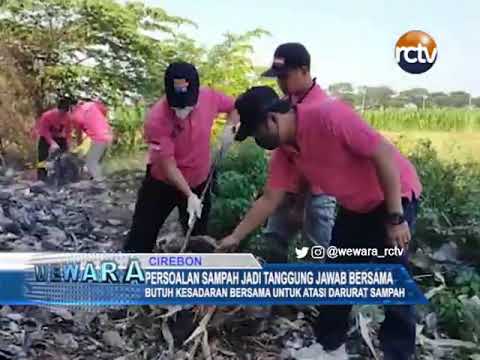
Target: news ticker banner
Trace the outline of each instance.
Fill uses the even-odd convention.
[[[262,266],[252,254],[139,254],[105,253],[88,254],[84,253],[0,253],[0,305],[33,305],[87,307],[137,305],[249,305],[259,306],[289,304],[305,305],[334,304],[378,304],[391,305],[428,303],[426,299],[403,266],[391,264],[267,264]]]

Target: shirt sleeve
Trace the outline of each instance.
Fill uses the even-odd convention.
[[[218,91],[212,90],[216,104],[218,113],[229,113],[234,110],[234,98],[224,94],[224,93]]]
[[[301,177],[299,172],[295,166],[292,160],[288,158],[287,154],[280,149],[276,149],[273,153],[269,163],[267,183],[267,188],[281,190],[288,192],[297,193],[300,187],[300,181]]]
[[[353,109],[348,105],[336,99],[329,107],[329,112],[325,115],[329,117],[327,123],[333,133],[348,150],[354,154],[363,157],[371,157],[384,137],[374,129]]]
[[[101,101],[99,100],[94,101],[94,102],[97,107],[106,118],[108,115],[108,109],[105,104]]]
[[[149,149],[151,161],[155,163],[155,159],[174,158],[175,148],[172,138],[172,128],[168,122],[168,115],[161,105],[153,107],[147,115],[147,116],[144,128],[144,137]]]

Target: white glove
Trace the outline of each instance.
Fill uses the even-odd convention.
[[[201,216],[203,206],[201,201],[196,194],[192,193],[188,198],[187,209],[187,211],[189,215],[188,224],[189,228],[192,227],[194,222],[195,218],[200,218]]]
[[[51,154],[55,152],[60,148],[58,144],[56,142],[52,142],[49,148],[49,154]]]
[[[222,146],[224,149],[228,149],[232,144],[234,141],[236,133],[236,126],[228,123],[224,126],[224,128],[222,136]]]

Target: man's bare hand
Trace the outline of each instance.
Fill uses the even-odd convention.
[[[235,250],[239,247],[240,241],[241,240],[237,239],[233,234],[222,239],[216,251],[217,252],[230,252]]]
[[[293,207],[292,209],[289,209],[287,218],[290,225],[294,227],[301,227],[304,221],[304,209],[302,208]]]
[[[407,222],[403,222],[402,224],[396,225],[387,225],[386,229],[387,233],[388,239],[393,246],[397,246],[403,249],[408,249],[409,244],[411,237],[410,229]]]

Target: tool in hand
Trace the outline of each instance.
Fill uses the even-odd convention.
[[[222,137],[222,142],[214,157],[214,161],[212,165],[204,188],[200,197],[200,201],[203,203],[205,197],[207,192],[211,190],[211,184],[215,174],[218,166],[220,162],[223,158],[232,144],[237,128],[226,123],[224,133]],[[188,228],[184,243],[180,251],[181,253],[185,252],[187,247],[196,222],[199,219],[195,216],[192,222],[188,224]]]

